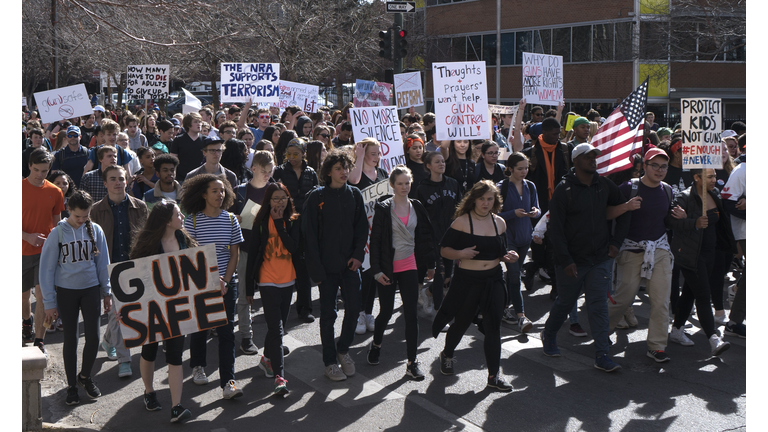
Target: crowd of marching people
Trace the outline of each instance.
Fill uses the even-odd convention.
[[[594,368],[610,372],[621,368],[610,355],[611,333],[639,325],[632,306],[640,290],[650,302],[646,356],[658,363],[669,362],[668,342],[686,346],[706,342],[685,332],[694,313],[715,357],[731,346],[724,336],[746,338],[746,125],[737,121],[721,132],[723,169],[682,169],[682,131],[655,125],[652,112],[646,116],[642,150],[631,155],[632,168],[604,176],[598,175],[596,161],[602,152],[589,143],[604,119],[594,110],[578,115],[566,132],[561,108],[526,107],[524,99],[514,117],[493,115],[492,139],[437,141],[434,114],[407,113],[400,123],[405,163],[383,170],[381,145],[376,139],[353,136],[349,104],[340,110],[305,113],[298,107],[255,109],[248,103],[167,117],[156,105],[134,113],[96,104],[91,115],[43,125],[35,111],[23,112],[22,166],[23,234],[23,344],[32,344],[46,354],[45,333],[64,332],[63,358],[68,386],[66,405],[79,404],[79,386],[90,399],[102,396],[92,372],[100,348],[118,364],[118,377],[132,377],[131,350],[126,348],[120,329],[121,315],[113,306],[108,264],[214,244],[227,323],[213,329],[162,340],[171,396],[171,422],[181,422],[193,416],[183,405],[182,353],[189,350],[193,384],[207,385],[207,343],[212,334],[216,337],[220,386],[224,400],[244,395],[235,378],[236,354],[259,355],[258,368],[274,381],[274,395],[287,396],[285,328],[292,306],[303,324],[319,321],[324,376],[339,382],[356,375],[356,362],[391,363],[406,356],[405,376],[418,382],[426,377],[418,354],[419,315],[431,317],[431,336],[445,335],[438,361],[441,374],[454,375],[455,350],[472,323],[482,332],[489,388],[504,392],[513,390],[500,371],[502,322],[521,333],[531,333],[535,325],[526,317],[522,290],[533,290],[535,276],[551,286],[551,309],[540,334],[544,356],[561,356],[556,339],[567,318],[570,335],[588,337],[579,323],[578,299],[582,294],[595,352]],[[153,379],[159,342],[142,345],[139,368],[147,411],[161,410]],[[407,352],[388,351],[384,336],[400,293]],[[386,181],[392,192],[376,202],[370,225],[361,190]],[[374,333],[365,359],[353,358],[349,351],[356,334]],[[259,298],[268,332],[258,341],[252,327],[254,299]],[[78,360],[78,323],[82,314],[86,343]],[[340,303],[344,310],[339,337],[333,331]],[[253,219],[243,217],[253,203],[260,205]],[[103,336],[99,324],[102,313],[110,317]],[[320,292],[313,306],[312,286]]]

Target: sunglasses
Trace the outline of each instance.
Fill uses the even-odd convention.
[[[70,138],[75,138],[79,136],[80,135],[72,134],[67,134],[67,137]]]
[[[259,115],[259,119],[269,119],[272,118],[268,115]]]
[[[329,138],[331,136],[328,134],[320,134],[321,137],[325,138]]]

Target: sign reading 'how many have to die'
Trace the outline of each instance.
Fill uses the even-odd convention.
[[[435,105],[437,140],[453,140],[490,139],[489,113],[487,97],[486,62],[451,62],[449,63],[433,63],[433,85]]]
[[[169,65],[129,65],[127,68],[127,82],[126,93],[129,99],[168,99],[169,95],[168,91],[169,79]]]

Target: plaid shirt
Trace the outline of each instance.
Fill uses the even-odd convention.
[[[82,176],[80,183],[80,189],[90,194],[94,203],[101,200],[107,196],[107,190],[102,178],[102,171],[98,169],[87,172],[87,173]]]

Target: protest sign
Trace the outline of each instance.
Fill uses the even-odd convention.
[[[186,114],[194,112],[196,113],[199,112],[202,107],[201,101],[186,89],[182,88],[185,96],[185,100],[182,106],[182,114]]]
[[[681,99],[681,117],[683,169],[700,168],[722,169],[721,117],[722,109],[721,99],[705,98],[697,99]]]
[[[27,106],[27,102],[26,97],[22,97],[22,107],[26,107]]]
[[[383,180],[366,188],[361,191],[364,202],[368,225],[368,238],[365,249],[365,257],[362,266],[364,271],[370,269],[370,261],[369,257],[370,253],[370,236],[372,227],[372,223],[375,211],[375,205],[381,197],[388,195],[394,195],[394,192],[389,184],[389,180]]]
[[[250,101],[279,104],[279,63],[221,63],[221,102],[225,103]]]
[[[518,106],[497,105],[489,104],[488,106],[492,114],[509,115],[514,115],[517,110]]]
[[[127,81],[126,93],[129,99],[169,99],[169,65],[129,65],[127,68]]]
[[[424,105],[420,72],[413,72],[394,75],[395,96],[396,104],[400,110]]]
[[[391,93],[391,84],[379,82],[360,80],[356,80],[355,91],[353,99],[353,103],[355,107],[363,107],[388,106]]]
[[[86,115],[91,115],[93,112],[85,85],[81,83],[71,86],[34,93],[34,97],[39,113],[41,119],[43,123],[50,123]]]
[[[523,52],[523,97],[529,105],[534,104],[559,105],[558,103],[563,101],[563,65],[562,56],[530,53]]]
[[[488,114],[486,68],[485,62],[451,62],[449,63],[433,63],[433,85],[435,105],[437,140],[451,140],[490,139],[490,120]]]
[[[573,124],[575,121],[579,116],[580,115],[573,114],[569,114],[566,121],[565,131],[567,132],[573,129]]]
[[[242,210],[240,214],[242,220],[240,224],[241,229],[247,230],[251,230],[257,214],[261,207],[261,205],[249,199],[248,199]]]
[[[109,275],[114,301],[115,312],[122,316],[120,326],[126,348],[131,348],[220,326],[227,322],[218,269],[215,245],[210,245],[116,263],[109,266]]]
[[[359,141],[367,137],[375,138],[381,145],[381,158],[379,163],[382,168],[388,172],[395,166],[399,164],[405,164],[406,160],[403,151],[403,143],[397,115],[397,107],[393,106],[380,107],[350,108],[350,114],[352,121],[354,140]]]
[[[296,105],[306,113],[315,113],[318,107],[318,101],[319,87],[317,86],[304,84],[281,80],[279,84],[280,95],[278,107],[282,110],[289,106]]]

